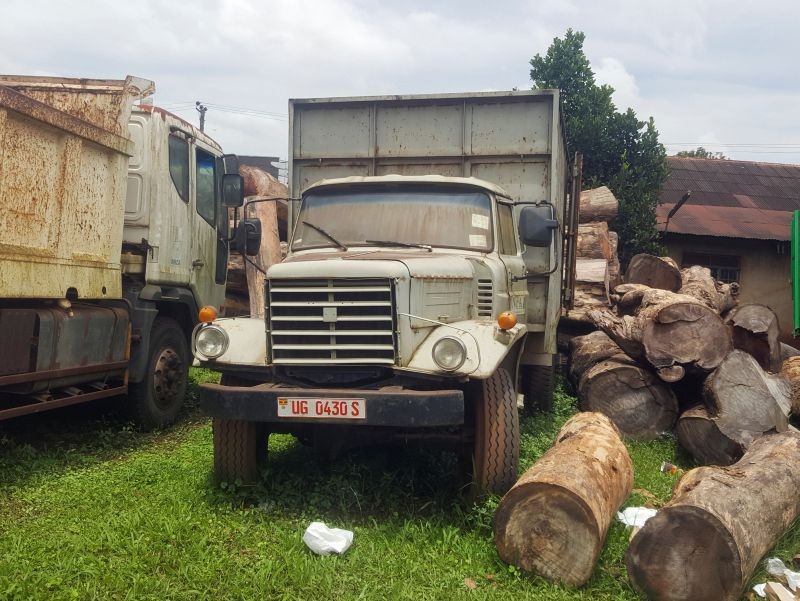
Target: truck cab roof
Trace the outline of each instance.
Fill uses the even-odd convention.
[[[305,194],[312,190],[334,186],[372,184],[396,184],[400,183],[445,185],[454,186],[461,186],[484,189],[498,196],[509,199],[510,195],[501,187],[491,182],[473,177],[449,177],[438,175],[423,175],[407,176],[396,174],[391,174],[380,176],[353,176],[340,178],[324,179],[316,182],[304,189],[302,193]]]

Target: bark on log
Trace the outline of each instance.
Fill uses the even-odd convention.
[[[778,319],[773,310],[766,306],[759,304],[749,304],[736,307],[725,317],[725,322],[731,326],[734,347],[745,351],[753,356],[763,368],[776,374],[781,368],[781,350],[779,338],[780,334]]]
[[[738,598],[761,558],[800,514],[800,434],[793,432],[766,435],[755,442],[738,463],[730,467],[701,467],[688,472],[679,481],[671,501],[649,520],[631,542],[626,557],[628,574],[634,587],[649,599],[657,601],[734,601]]]
[[[593,222],[579,225],[577,234],[576,247],[576,254],[578,258],[585,259],[602,259],[608,261],[612,256],[611,246],[608,227],[608,224],[604,222]]]
[[[252,263],[246,261],[246,270],[249,293],[250,315],[262,317],[265,311],[264,286],[265,276],[253,263],[265,272],[268,267],[281,261],[281,254],[276,201],[258,202],[248,206],[248,201],[252,201],[256,198],[246,198],[244,211],[247,218],[259,218],[261,222],[262,236],[259,254],[250,258]],[[268,198],[287,198],[287,188],[270,174],[260,169],[247,165],[240,165],[239,171],[244,179],[244,192],[247,197]]]
[[[710,308],[714,309],[717,313],[722,313],[731,309],[738,303],[739,284],[724,284],[713,279],[708,268],[700,266],[693,266],[680,270],[682,285],[678,293],[694,297]]]
[[[612,289],[618,285],[622,284],[621,267],[618,255],[618,234],[613,231],[609,231],[609,241],[611,249],[611,257],[608,262],[609,285]]]
[[[704,465],[718,465],[725,466],[733,464],[741,458],[745,450],[743,445],[722,433],[718,426],[715,418],[710,415],[705,407],[701,405],[689,409],[682,413],[675,428],[680,445],[685,449],[700,463]]]
[[[589,579],[604,543],[608,528],[618,509],[630,493],[633,485],[633,469],[629,455],[615,428],[608,418],[598,413],[579,413],[566,422],[557,436],[554,444],[520,479],[501,500],[494,517],[494,540],[501,559],[526,571],[533,571],[549,579],[559,581],[571,586],[580,586]]]
[[[800,356],[796,356],[788,358],[784,361],[780,372],[780,375],[787,379],[791,387],[791,413],[794,415],[800,415]]]
[[[732,348],[730,332],[718,314],[701,303],[696,298],[657,289],[644,291],[641,301],[634,315],[615,316],[609,311],[590,311],[589,318],[629,355],[636,360],[643,361],[655,368],[666,380],[675,381],[675,370],[669,369],[676,365],[689,371],[706,372],[716,368]]]
[[[589,311],[608,307],[608,263],[603,259],[576,259],[576,273],[575,296],[572,309],[565,314],[565,318],[577,321],[591,323],[587,315]]]
[[[605,185],[594,189],[581,191],[579,203],[579,223],[586,223],[598,221],[609,221],[615,218],[618,213],[618,202],[611,191]]]
[[[580,377],[577,390],[582,410],[599,412],[607,415],[625,437],[639,439],[653,439],[672,429],[678,416],[678,403],[671,389],[650,371],[638,365],[629,357],[621,353],[588,368]]]
[[[676,292],[680,289],[682,284],[680,271],[674,261],[668,257],[658,257],[647,254],[638,254],[631,258],[624,276],[625,282],[643,284],[650,287]]]
[[[781,355],[781,363],[792,357],[800,356],[800,350],[799,350],[792,346],[784,343],[780,343]]]
[[[783,377],[766,373],[752,356],[740,350],[734,350],[724,359],[720,365],[706,380],[704,387],[704,399],[710,415],[714,416],[716,424],[723,435],[747,449],[757,438],[772,430],[782,432],[786,430],[788,425],[788,416],[791,406],[791,388],[788,381]]]
[[[585,335],[572,338],[569,343],[569,363],[567,372],[570,379],[577,388],[581,375],[594,365],[622,353],[621,349],[604,332],[596,331]]]

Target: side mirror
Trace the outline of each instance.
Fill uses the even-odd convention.
[[[242,176],[237,174],[224,174],[222,182],[222,206],[237,208],[242,206],[244,201],[244,188]]]
[[[538,206],[526,206],[522,208],[519,219],[518,233],[521,240],[526,246],[541,247],[546,247],[550,246],[553,240],[553,231],[557,229],[559,225],[556,219],[552,205],[547,204]]]
[[[233,154],[226,154],[222,156],[224,167],[224,174],[239,174],[239,160],[237,155]]]
[[[259,219],[242,219],[238,224],[234,233],[231,248],[243,254],[250,256],[254,256],[259,253],[262,234],[261,223]]]

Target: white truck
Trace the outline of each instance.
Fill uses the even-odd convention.
[[[285,261],[267,269],[265,317],[219,319],[196,327],[192,350],[203,365],[222,372],[222,383],[201,386],[201,405],[213,418],[215,476],[222,481],[257,479],[269,433],[290,433],[307,443],[333,449],[372,441],[431,442],[452,445],[472,468],[472,493],[504,493],[517,478],[519,449],[518,390],[523,392],[527,406],[551,407],[557,327],[564,291],[565,224],[574,223],[575,203],[568,202],[570,179],[557,90],[516,92],[290,100],[290,196],[301,199],[292,212],[293,234]]]
[[[190,361],[190,338],[200,307],[222,305],[226,275],[229,231],[227,206],[242,205],[242,182],[231,157],[225,158],[217,143],[178,117],[147,104],[133,107],[134,100],[151,95],[154,83],[143,79],[103,80],[16,76],[0,76],[0,387],[0,420],[104,397],[128,394],[132,412],[143,427],[161,427],[174,419],[183,401]]]

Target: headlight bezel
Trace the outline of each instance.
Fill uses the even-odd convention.
[[[214,324],[207,324],[198,329],[194,337],[194,345],[195,353],[205,359],[214,360],[225,354],[229,348],[230,338],[225,330],[219,326]],[[216,354],[208,354],[202,351],[199,345],[200,337],[205,333],[211,332],[212,331],[221,334],[222,338],[222,344],[221,351]]]
[[[460,369],[466,361],[467,357],[467,351],[466,346],[463,341],[456,337],[452,336],[444,336],[434,343],[431,350],[431,356],[434,362],[441,370],[449,372],[454,372]],[[437,357],[437,350],[443,344],[454,343],[457,345],[461,353],[461,357],[457,364],[450,366],[442,364]]]

